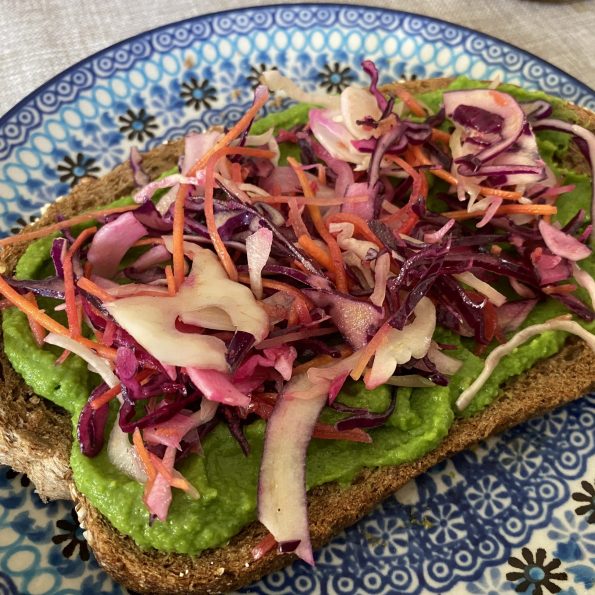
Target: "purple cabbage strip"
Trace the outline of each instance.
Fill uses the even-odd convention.
[[[94,409],[90,404],[101,395],[108,390],[108,386],[103,382],[92,391],[88,400],[80,414],[77,426],[77,435],[81,451],[85,456],[94,457],[98,455],[102,450],[105,438],[105,428],[107,423],[109,412],[108,403],[98,409]]]
[[[361,64],[362,68],[371,79],[369,89],[376,99],[379,108],[382,113],[387,109],[387,100],[378,89],[378,85],[379,73],[373,61],[369,60],[364,60]]]
[[[236,330],[228,346],[226,357],[226,360],[232,374],[243,361],[255,342],[254,336],[250,333]]]
[[[369,429],[379,427],[385,424],[394,411],[396,404],[396,391],[393,391],[390,403],[388,407],[384,412],[376,413],[365,410],[361,410],[351,416],[339,421],[334,424],[335,429],[339,431],[348,430],[356,428],[365,429]]]
[[[244,433],[243,428],[242,420],[237,412],[237,407],[221,406],[220,409],[222,412],[232,437],[237,441],[243,453],[247,457],[250,453],[250,445]]]
[[[63,279],[57,276],[55,277],[51,277],[40,280],[18,280],[11,277],[3,277],[3,279],[12,287],[20,293],[25,293],[30,291],[36,295],[46,297],[62,300],[64,299],[64,283]]]

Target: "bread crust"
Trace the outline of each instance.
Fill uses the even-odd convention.
[[[0,462],[29,475],[43,499],[72,498],[87,539],[99,563],[121,584],[140,593],[163,594],[192,594],[225,592],[248,584],[292,562],[296,556],[270,553],[257,561],[253,561],[251,550],[267,533],[258,521],[245,528],[224,547],[205,551],[199,556],[163,553],[156,550],[142,550],[128,537],[116,531],[75,487],[70,474],[71,423],[68,415],[59,408],[33,394],[12,368],[2,351],[0,356],[3,378],[0,394]],[[397,489],[441,460],[472,446],[491,435],[569,402],[590,391],[595,385],[595,357],[585,344],[570,340],[559,354],[539,363],[528,372],[508,383],[494,403],[472,418],[456,421],[444,442],[437,448],[416,462],[404,465],[364,470],[350,486],[344,487],[334,483],[315,488],[308,494],[308,508],[313,546],[317,548],[328,542],[338,531],[356,522]],[[92,207],[109,203],[115,198],[130,193],[134,187],[131,170],[127,163],[119,166],[100,180],[85,180],[75,187],[69,196],[51,205],[40,220],[25,229],[35,229],[54,220],[57,213],[67,217]],[[144,166],[152,177],[174,165],[182,151],[182,141],[178,140],[155,148],[144,156]],[[411,92],[421,92],[445,87],[449,78],[406,83]],[[3,251],[1,262],[7,271],[12,270],[26,245],[15,245]],[[583,125],[595,130],[595,114],[570,105]]]

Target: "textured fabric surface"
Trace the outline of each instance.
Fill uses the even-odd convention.
[[[0,72],[2,83],[0,87],[0,114],[5,112],[29,93],[62,70],[93,53],[130,36],[164,24],[217,10],[274,3],[276,0],[217,0],[145,0],[133,2],[126,0],[0,0]],[[362,4],[411,11],[436,17],[466,26],[500,38],[533,53],[557,66],[590,86],[595,88],[595,0],[544,1],[540,0],[364,0]]]

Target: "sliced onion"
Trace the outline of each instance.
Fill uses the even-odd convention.
[[[544,323],[530,326],[520,331],[508,342],[497,347],[489,354],[484,363],[484,367],[482,371],[472,384],[465,390],[460,395],[456,402],[457,408],[461,411],[466,408],[488,379],[502,358],[511,353],[519,346],[534,336],[539,335],[545,332],[558,330],[574,334],[583,339],[591,348],[595,353],[595,336],[586,330],[574,321],[558,319],[554,319]]]
[[[593,310],[595,310],[595,281],[591,275],[587,271],[583,270],[575,263],[573,263],[572,266],[573,275],[578,284],[582,287],[588,292]]]
[[[202,186],[204,182],[204,172],[198,172],[196,177],[187,177],[180,174],[173,174],[152,182],[143,187],[134,197],[134,202],[141,204],[150,199],[158,189],[166,188],[170,188],[178,184],[187,184],[195,186]],[[165,211],[158,208],[159,211],[162,215]]]
[[[208,131],[200,133],[191,132],[184,137],[184,153],[183,162],[181,170],[182,175],[186,175],[193,165],[207,153],[214,146],[216,142],[223,134],[217,131]]]
[[[469,271],[457,274],[454,274],[453,277],[471,287],[488,298],[494,305],[499,306],[503,305],[507,300],[506,296],[505,296],[490,285],[476,277],[473,273]]]
[[[250,403],[250,398],[237,389],[228,375],[216,370],[187,367],[186,370],[191,381],[201,392],[207,399],[225,404],[226,405],[241,407],[247,407]]]
[[[106,360],[95,353],[89,348],[83,345],[74,339],[53,333],[48,333],[44,339],[46,343],[60,347],[74,353],[86,361],[90,369],[100,375],[105,383],[110,387],[114,387],[119,383],[118,379],[112,370],[109,364]]]
[[[572,261],[578,261],[588,257],[592,254],[592,250],[570,235],[565,233],[551,224],[542,219],[538,223],[540,232],[547,247],[555,254]]]
[[[147,476],[142,464],[138,457],[134,448],[130,443],[128,434],[122,431],[118,423],[114,424],[108,440],[107,451],[108,457],[113,466],[124,474],[138,482],[143,483],[147,482]]]
[[[447,376],[452,376],[462,367],[463,362],[445,354],[438,347],[433,341],[427,354],[430,361],[435,365],[438,372]]]
[[[366,139],[371,137],[373,132],[372,128],[363,126],[357,122],[362,121],[369,117],[376,121],[382,117],[382,113],[374,96],[369,90],[353,86],[348,86],[342,92],[340,98],[340,106],[342,119],[347,130],[354,139]]]
[[[266,427],[264,449],[261,463],[258,490],[258,518],[272,534],[277,542],[299,542],[294,552],[308,564],[314,565],[307,513],[305,476],[306,454],[317,419],[327,399],[328,387],[314,386],[305,375],[301,374],[288,383],[280,395]],[[307,392],[309,398],[295,398],[295,391],[299,393]]]
[[[127,212],[101,227],[94,236],[88,251],[88,260],[93,266],[94,274],[109,278],[117,272],[120,262],[131,246],[138,240],[147,234],[147,230],[136,218],[132,212]]]
[[[272,232],[268,228],[261,227],[253,234],[246,238],[246,251],[249,270],[250,283],[252,291],[257,299],[262,299],[263,295],[262,277],[261,274],[263,268],[266,264],[270,255],[272,246],[273,236]]]
[[[391,260],[390,255],[386,252],[376,258],[375,265],[375,271],[374,290],[369,299],[372,303],[378,307],[382,307],[385,299],[386,291],[386,286],[390,270]]]
[[[365,379],[366,388],[373,389],[386,382],[394,373],[396,366],[407,362],[412,358],[420,359],[426,355],[430,346],[436,323],[436,309],[430,298],[422,297],[414,310],[415,320],[400,330],[391,327],[386,334],[381,344],[375,353],[373,365],[370,373]]]

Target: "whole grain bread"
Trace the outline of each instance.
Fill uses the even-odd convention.
[[[3,383],[0,389],[0,462],[29,475],[43,499],[72,498],[87,539],[101,565],[120,583],[137,592],[155,594],[189,594],[226,592],[247,584],[292,562],[295,556],[271,552],[259,560],[253,560],[251,550],[266,534],[264,527],[255,521],[223,547],[206,551],[198,557],[140,549],[131,538],[117,532],[75,487],[69,470],[69,454],[72,444],[70,418],[65,412],[33,394],[12,368],[2,352],[0,356]],[[340,530],[354,523],[403,485],[441,460],[472,446],[487,437],[573,400],[590,391],[595,385],[595,356],[583,343],[570,340],[559,354],[535,365],[529,372],[507,384],[493,404],[474,417],[455,422],[446,440],[436,449],[414,463],[392,467],[364,470],[349,487],[327,484],[311,490],[308,496],[309,519],[313,545],[319,547],[326,543]],[[67,217],[130,193],[134,186],[129,164],[123,164],[99,180],[86,179],[75,187],[70,195],[50,206],[40,220],[26,229],[33,229],[53,221],[57,213]],[[182,141],[175,141],[155,148],[144,156],[144,166],[153,177],[175,164],[182,149]],[[10,272],[24,250],[25,245],[15,245],[3,251],[0,265]],[[448,83],[448,78],[406,83],[412,93],[441,88]],[[569,104],[582,125],[595,131],[595,114]],[[574,153],[568,158],[574,166],[581,161]]]

